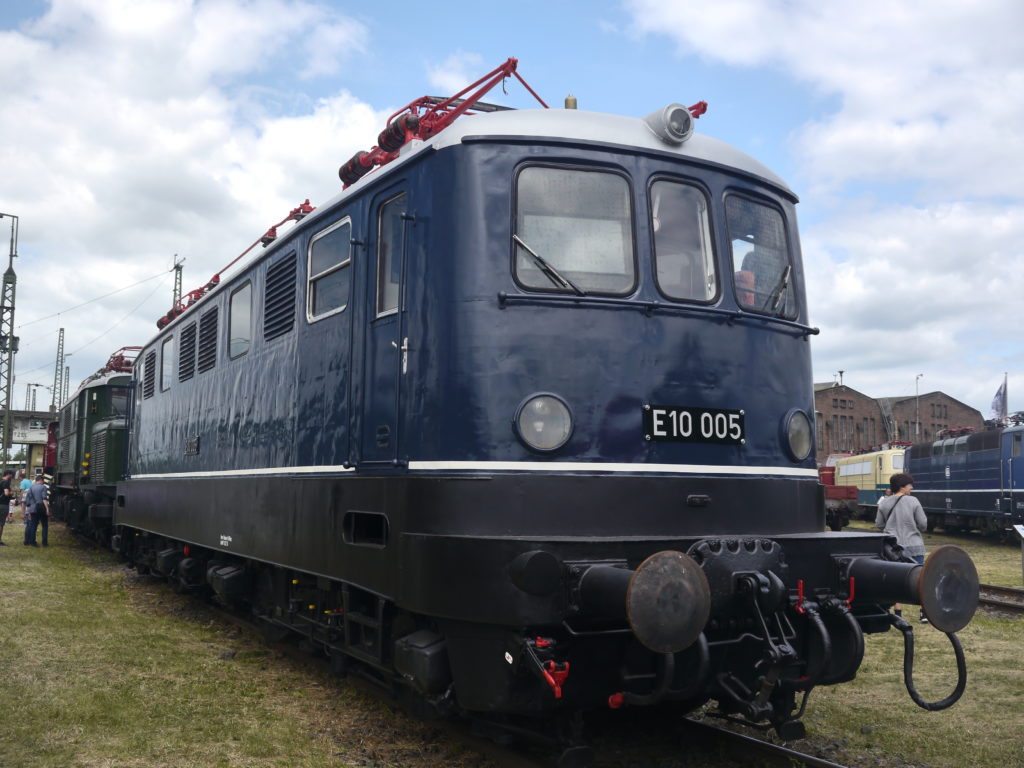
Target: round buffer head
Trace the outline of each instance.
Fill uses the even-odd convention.
[[[710,590],[706,576],[700,566],[688,555],[678,551],[666,550],[650,556],[635,570],[630,581],[626,597],[627,617],[634,633],[641,644],[655,653],[675,653],[686,649],[699,637],[708,620],[710,611]]]
[[[975,565],[966,551],[954,545],[943,545],[934,550],[925,561],[919,581],[919,602],[931,624],[943,632],[952,633],[964,628],[973,617],[979,601],[979,578]]]

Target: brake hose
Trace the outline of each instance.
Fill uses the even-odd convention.
[[[890,614],[889,619],[891,624],[901,631],[904,637],[904,679],[907,690],[912,700],[920,707],[928,711],[940,711],[948,708],[960,699],[966,688],[967,674],[965,657],[962,645],[955,633],[945,633],[953,647],[957,662],[958,680],[954,691],[947,697],[935,702],[925,702],[917,691],[913,683],[914,640],[912,626],[900,616]]]

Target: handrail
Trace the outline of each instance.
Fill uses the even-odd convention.
[[[820,334],[820,329],[787,319],[747,312],[739,309],[729,309],[700,305],[685,305],[655,301],[592,296],[548,295],[533,295],[502,292],[497,293],[499,305],[503,310],[508,304],[553,304],[607,306],[627,308],[652,314],[656,311],[666,311],[687,314],[703,314],[714,315],[731,323],[737,320],[748,321],[757,321],[773,325],[778,325],[798,331],[804,336]]]

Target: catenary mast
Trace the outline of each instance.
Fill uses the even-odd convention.
[[[0,213],[0,218],[11,218],[11,229],[9,259],[9,264],[4,274],[0,296],[0,408],[3,414],[2,436],[0,436],[0,452],[2,452],[2,464],[4,469],[8,468],[12,434],[11,415],[12,398],[14,379],[14,359],[18,346],[18,339],[14,335],[14,322],[16,283],[16,275],[13,265],[13,260],[17,255],[18,216]]]

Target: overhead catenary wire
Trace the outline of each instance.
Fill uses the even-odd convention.
[[[153,290],[146,295],[143,299],[116,322],[102,333],[84,344],[65,354],[65,356],[70,356],[88,347],[92,344],[101,339],[121,324],[130,317],[158,291],[164,284],[171,271],[167,271],[148,279],[140,282],[145,282],[156,277],[163,277]],[[16,377],[25,376],[49,367],[52,364],[48,362],[42,365],[32,369],[15,373]]]
[[[31,321],[23,323],[17,326],[18,329],[49,319],[63,315],[88,305],[150,281],[165,276],[173,269],[143,279],[135,283],[122,287],[98,297],[93,298],[74,306]]]
[[[163,275],[161,280],[153,290],[146,297],[115,323],[98,336],[73,350],[68,355],[74,354],[82,350],[101,339],[130,317],[158,291],[164,284],[169,272]]]

